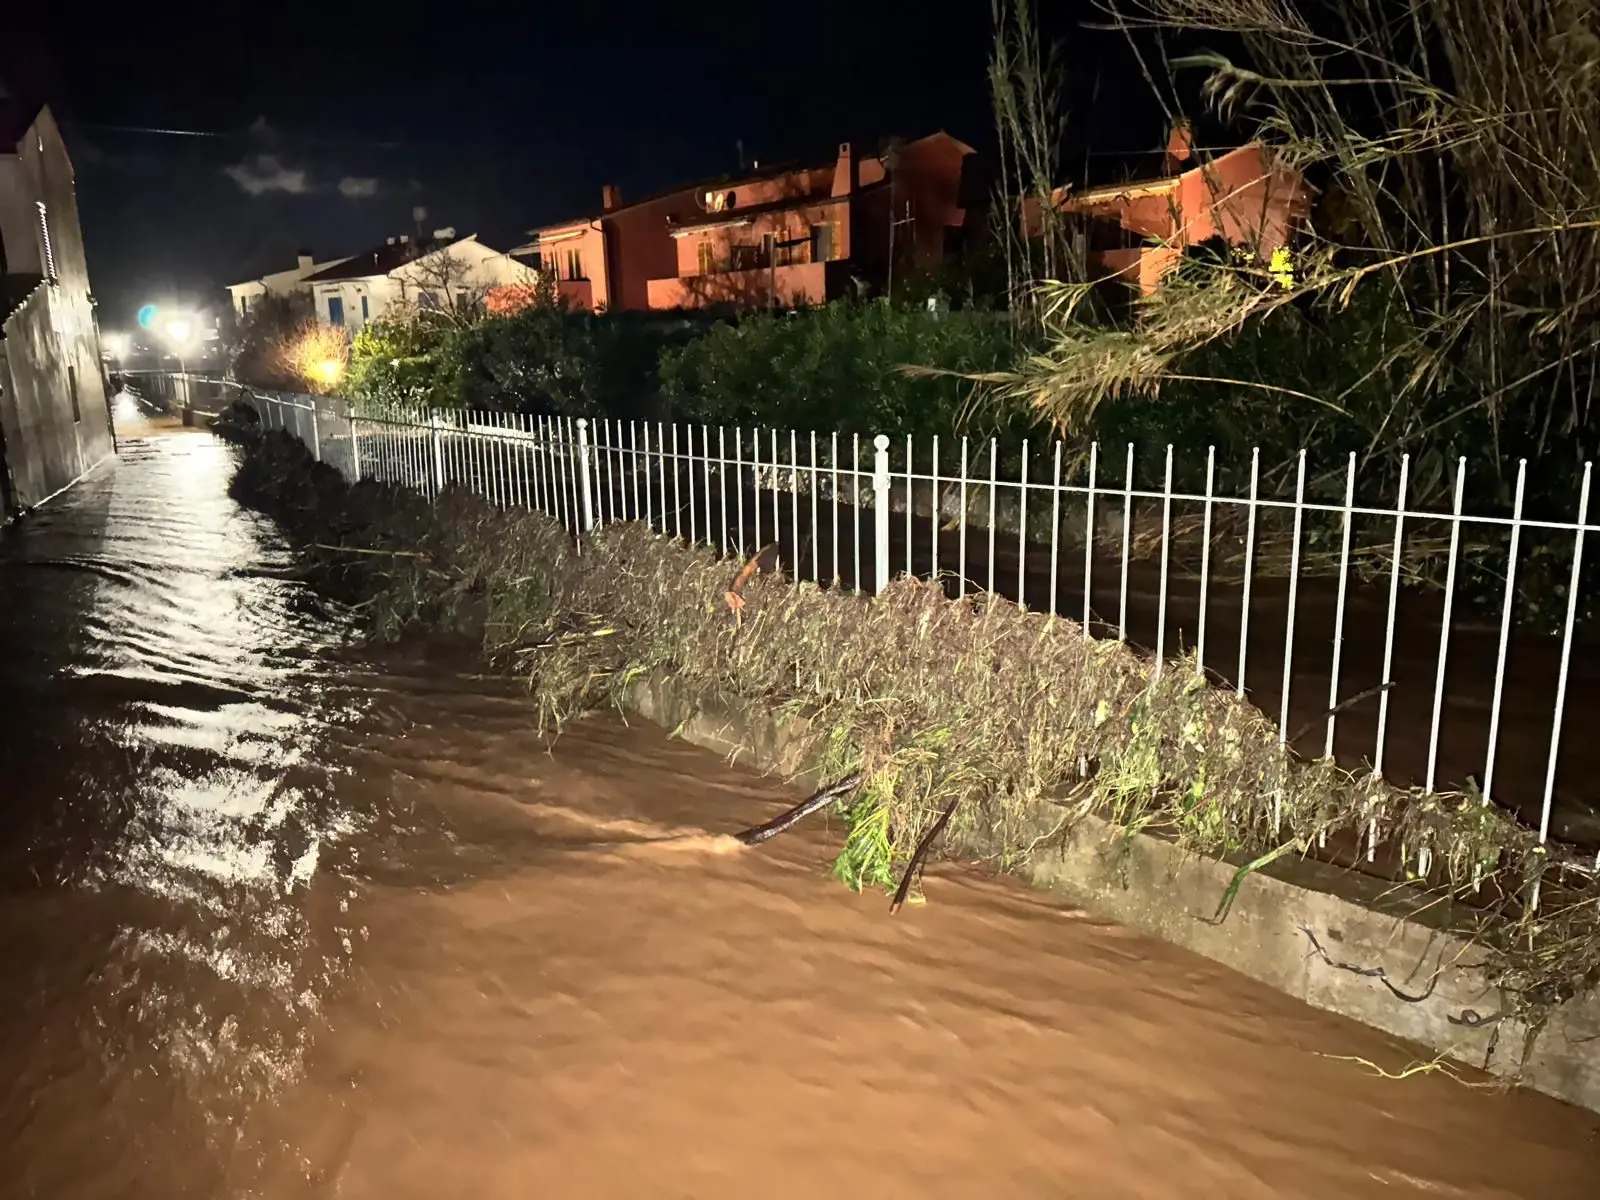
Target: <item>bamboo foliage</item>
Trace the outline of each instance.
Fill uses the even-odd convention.
[[[1169,62],[1174,73],[1203,71],[1205,101],[1244,136],[1260,137],[1282,163],[1320,174],[1321,200],[1295,251],[1292,282],[1254,259],[1188,263],[1157,295],[1137,304],[1134,320],[1108,330],[1079,320],[1083,282],[1046,274],[1039,288],[1048,327],[1045,348],[1002,383],[1066,429],[1082,427],[1110,396],[1158,397],[1164,385],[1193,375],[1192,359],[1255,323],[1292,320],[1285,309],[1342,314],[1359,294],[1383,292],[1383,320],[1404,331],[1364,376],[1336,381],[1297,379],[1289,363],[1280,377],[1227,381],[1271,390],[1326,417],[1360,422],[1365,463],[1453,438],[1488,441],[1480,460],[1494,470],[1522,455],[1576,465],[1596,447],[1592,407],[1600,300],[1600,20],[1595,0],[1416,0],[1410,6],[1367,0],[1102,0],[1107,17],[1132,37],[1225,37],[1243,53],[1204,53]],[[1384,403],[1363,408],[1355,399],[1379,379]]]

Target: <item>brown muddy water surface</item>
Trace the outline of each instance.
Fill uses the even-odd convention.
[[[122,458],[4,537],[0,562],[0,1197],[153,1197],[1027,1197],[1592,1197],[1600,1176],[1599,1118],[1531,1094],[1469,1089],[1435,1074],[1387,1082],[1346,1057],[1402,1069],[1417,1052],[1187,955],[961,865],[930,872],[927,903],[890,919],[882,895],[854,896],[825,876],[838,831],[817,826],[747,851],[724,835],[767,816],[789,798],[777,785],[649,728],[601,718],[574,727],[546,754],[518,691],[437,648],[374,654],[355,645],[347,619],[293,581],[291,552],[271,525],[226,498],[230,455],[204,433],[125,439]]]

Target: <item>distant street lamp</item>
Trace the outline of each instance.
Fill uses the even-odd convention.
[[[185,351],[192,343],[195,337],[196,331],[194,322],[188,316],[171,316],[161,323],[160,328],[162,334],[171,346],[178,360],[179,369],[178,376],[183,386],[183,408],[188,411],[191,401],[191,392],[185,360]]]
[[[192,342],[195,331],[193,322],[187,317],[175,317],[166,321],[162,327],[162,333],[171,345],[179,361],[180,374],[186,374],[185,352]]]

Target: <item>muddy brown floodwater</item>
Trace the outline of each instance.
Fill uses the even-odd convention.
[[[890,920],[883,896],[854,896],[825,877],[837,833],[819,825],[747,851],[725,835],[773,813],[786,798],[776,785],[651,729],[600,718],[575,726],[546,754],[518,691],[437,647],[373,654],[356,646],[349,622],[294,582],[291,553],[271,525],[228,500],[229,453],[203,434],[124,429],[124,457],[4,537],[0,563],[0,1195],[24,1197],[970,1197],[1594,1196],[1600,1167],[1596,1117],[1534,1095],[1468,1088],[1436,1074],[1385,1081],[1352,1059],[1403,1069],[1417,1051],[1288,999],[1206,962],[957,864],[930,872],[927,903]]]

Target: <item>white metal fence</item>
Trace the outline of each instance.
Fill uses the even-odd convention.
[[[1012,478],[997,442],[934,438],[925,446],[876,437],[452,411],[354,411],[330,399],[250,391],[264,427],[291,432],[350,480],[381,480],[433,495],[465,486],[496,504],[548,513],[578,536],[616,521],[644,521],[661,533],[743,556],[776,542],[784,569],[800,579],[876,592],[901,571],[941,580],[953,596],[985,591],[1081,621],[1085,635],[1128,639],[1150,650],[1158,673],[1175,662],[1234,688],[1277,718],[1280,744],[1431,791],[1471,789],[1516,811],[1547,839],[1600,840],[1600,746],[1591,738],[1562,739],[1571,706],[1584,724],[1600,706],[1600,662],[1580,651],[1585,538],[1590,531],[1590,473],[1585,467],[1572,521],[1525,516],[1526,465],[1519,467],[1511,513],[1477,517],[1464,511],[1465,463],[1459,464],[1449,511],[1408,508],[1408,462],[1391,505],[1358,504],[1356,460],[1351,455],[1334,500],[1308,498],[1306,455],[1294,465],[1292,494],[1268,494],[1258,455],[1251,458],[1246,495],[1220,494],[1215,452],[1205,455],[1203,490],[1174,487],[1174,449],[1167,447],[1158,488],[1138,487],[1132,445],[1114,461],[1092,446],[1077,480],[1064,478],[1064,445],[1023,452]],[[1527,631],[1517,620],[1518,570],[1527,562],[1554,578],[1564,604],[1551,635]],[[1466,612],[1457,593],[1463,571],[1498,580],[1499,595]],[[1422,560],[1433,563],[1434,587],[1413,587]],[[1374,829],[1363,851],[1370,861],[1379,852]]]

